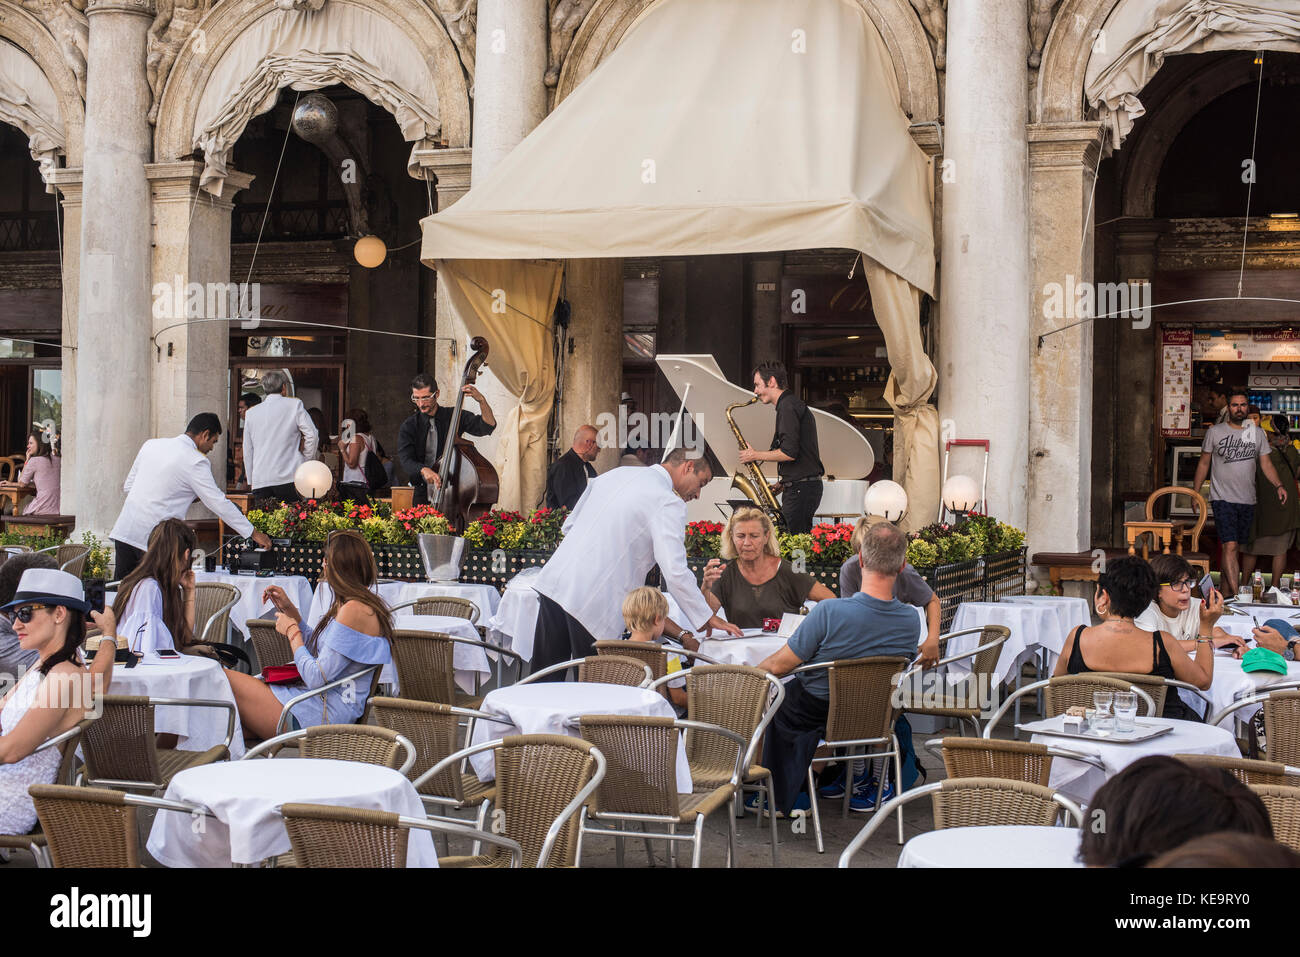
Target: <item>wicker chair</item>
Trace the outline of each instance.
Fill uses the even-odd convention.
[[[54,868],[134,868],[140,866],[137,808],[142,807],[193,814],[208,814],[203,808],[178,802],[98,788],[35,784],[28,787],[47,843],[47,852]]]
[[[455,646],[459,644],[481,647],[497,656],[498,663],[504,658],[513,658],[519,670],[523,669],[523,659],[516,653],[487,642],[436,632],[398,629],[393,632],[391,646],[401,698],[474,708],[483,698],[477,694],[469,695],[459,690],[455,683]]]
[[[243,649],[227,641],[230,612],[241,598],[241,593],[234,585],[218,582],[199,582],[195,588],[195,644],[209,646],[225,666],[235,669],[241,662],[251,674],[251,661]]]
[[[839,858],[838,867],[847,868],[855,855],[892,811],[927,794],[931,796],[935,829],[967,826],[1009,825],[1052,826],[1061,814],[1074,819],[1075,826],[1082,825],[1083,813],[1077,804],[1049,788],[1038,784],[995,778],[960,778],[946,780],[910,790],[886,803],[850,843]]]
[[[1063,675],[1025,685],[1006,697],[998,708],[986,721],[982,736],[987,739],[993,737],[993,732],[1000,720],[1021,697],[1044,691],[1044,710],[1047,717],[1058,716],[1073,706],[1093,707],[1092,694],[1097,691],[1133,691],[1137,697],[1139,714],[1151,714],[1156,712],[1153,700],[1142,687],[1119,678],[1103,676],[1093,673]]]
[[[472,755],[492,750],[495,760],[496,793],[494,815],[499,813],[505,836],[522,846],[524,867],[560,867],[575,866],[580,838],[578,813],[605,777],[606,762],[601,752],[586,741],[561,735],[513,735],[458,751],[434,765],[426,774],[432,779]],[[440,859],[441,867],[499,867],[508,865],[499,847],[486,854]]]
[[[78,578],[82,578],[83,570],[90,553],[90,547],[83,544],[65,543],[55,546],[39,549],[39,553],[47,553],[52,555],[60,570],[67,572]]]
[[[531,674],[516,683],[520,685],[532,683],[548,675],[576,667],[578,682],[614,684],[632,687],[647,687],[653,679],[653,672],[650,666],[637,659],[607,654],[586,657],[558,663]]]
[[[413,608],[412,614],[420,616],[440,616],[462,618],[467,620],[473,624],[477,622],[480,616],[480,609],[476,603],[469,599],[449,596],[431,596],[401,602],[390,607],[390,612],[396,613],[400,609]]]
[[[275,757],[290,743],[296,742],[299,756],[304,758],[337,760],[379,765],[397,770],[404,775],[410,771],[416,760],[416,747],[402,734],[387,728],[359,724],[355,725],[318,725],[285,733],[264,741],[245,753],[241,761],[265,755],[269,758]]]
[[[755,763],[762,735],[784,699],[784,688],[779,680],[762,669],[736,665],[699,665],[663,678],[650,685],[652,690],[679,677],[686,679],[687,718],[702,725],[717,726],[750,741],[741,762],[740,791],[751,790],[765,795],[769,808],[775,804],[770,770]],[[736,769],[733,744],[726,736],[688,726],[685,738],[685,748],[695,791],[709,791],[730,781]],[[769,817],[772,866],[778,866],[778,845],[775,815]],[[738,797],[738,814],[743,815],[743,804]]]
[[[895,693],[899,677],[909,666],[911,660],[898,656],[874,656],[804,665],[792,671],[796,675],[821,670],[826,670],[830,693],[824,745],[840,752],[823,761],[827,765],[839,763],[845,765],[847,780],[854,759],[893,759],[895,781],[901,781],[901,750],[893,731],[897,714]],[[809,765],[807,781],[818,853],[825,853],[813,768]],[[879,774],[876,802],[880,807],[886,774]],[[846,786],[842,814],[847,819],[852,788]],[[901,807],[898,814],[898,844],[904,843]]]
[[[288,638],[278,633],[275,628],[275,622],[264,619],[256,618],[246,620],[245,625],[246,631],[252,643],[259,673],[269,667],[286,665],[293,662],[293,652]]]
[[[1258,705],[1262,711],[1265,733],[1265,760],[1294,767],[1300,766],[1300,691],[1294,681],[1260,687],[1255,693],[1237,700],[1208,719],[1207,723],[1217,725],[1240,709]],[[1257,754],[1253,732],[1251,736],[1251,755]]]
[[[1147,712],[1145,701],[1138,699],[1138,716],[1159,716],[1163,713],[1169,688],[1164,677],[1150,674],[1107,672],[1093,672],[1093,674],[1125,681],[1142,689],[1152,701],[1152,710]]]
[[[1300,851],[1300,788],[1270,785],[1250,785],[1251,789],[1259,796],[1268,811],[1272,823],[1274,839],[1288,846],[1294,850]]]
[[[522,849],[516,842],[483,830],[452,822],[421,820],[383,811],[307,804],[285,804],[279,808],[291,841],[293,857],[298,866],[321,868],[404,868],[406,864],[409,831],[422,830],[463,837],[501,847],[511,856],[507,866],[518,867],[523,855]]]
[[[674,655],[688,660],[692,665],[696,663],[718,663],[713,659],[698,653],[675,647],[669,648],[653,642],[643,642],[627,640],[604,640],[595,642],[596,656],[613,655],[637,660],[650,667],[652,674],[652,679],[656,681],[668,674],[669,656]],[[668,685],[664,684],[660,689],[665,698],[669,697]]]
[[[1275,762],[1201,754],[1176,754],[1174,757],[1190,765],[1198,766],[1217,767],[1229,772],[1245,785],[1262,785],[1292,787],[1300,787],[1300,769]]]
[[[1011,634],[1005,626],[989,625],[940,636],[940,665],[970,659],[970,674],[959,684],[949,685],[938,671],[929,672],[940,680],[937,686],[920,689],[923,700],[933,698],[938,700],[933,704],[913,705],[911,694],[915,683],[911,676],[920,673],[920,665],[910,669],[898,680],[903,705],[900,712],[935,717],[955,718],[971,724],[977,738],[980,733],[979,717],[986,711],[986,698],[998,685],[995,673],[1002,647]],[[969,651],[946,657],[946,647],[952,638],[978,633],[977,646]]]
[[[1053,759],[1046,744],[979,738],[947,737],[942,740],[942,755],[948,779],[977,778],[994,778],[1021,781],[1047,787]]]
[[[665,839],[673,849],[681,840],[692,844],[692,868],[700,867],[704,823],[710,813],[722,809],[728,821],[727,867],[735,861],[736,822],[728,807],[739,788],[738,767],[749,740],[720,727],[662,717],[610,715],[583,715],[579,722],[582,737],[601,750],[608,763],[607,773],[591,804],[581,810],[580,835],[599,834],[615,837],[617,866],[623,867],[623,841],[628,836],[643,836],[649,860],[653,867],[650,839]],[[678,795],[676,773],[679,732],[686,727],[731,739],[736,753],[731,779],[725,784],[703,792]],[[649,832],[646,827],[652,823],[666,824],[667,832]],[[612,822],[613,829],[588,827],[588,822]],[[622,829],[634,821],[641,823],[641,833]],[[681,836],[675,831],[680,824],[691,831]]]
[[[85,759],[84,783],[94,786],[110,786],[129,791],[155,792],[165,789],[174,775],[183,770],[227,759],[235,725],[235,707],[231,702],[213,700],[157,698],[138,696],[105,695],[102,716],[85,728],[82,739],[82,748]],[[228,711],[226,741],[201,752],[156,748],[154,721],[155,707],[216,707]]]
[[[76,763],[76,754],[82,734],[94,719],[86,717],[71,729],[49,739],[35,749],[34,753],[56,746],[60,750],[61,758],[55,779],[56,784],[71,784],[74,778]],[[46,839],[38,823],[32,831],[24,835],[0,835],[0,850],[24,850],[32,855],[38,867],[50,867]]]

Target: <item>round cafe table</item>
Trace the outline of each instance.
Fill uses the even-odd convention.
[[[721,664],[756,666],[772,654],[784,647],[788,639],[775,634],[749,629],[742,638],[725,637],[709,639],[701,638],[699,652],[715,660]]]
[[[1195,722],[1161,717],[1138,717],[1138,722],[1173,726],[1172,732],[1143,741],[1131,742],[1095,741],[1035,731],[1030,740],[1100,758],[1105,767],[1105,771],[1090,764],[1058,756],[1053,759],[1049,786],[1082,805],[1090,803],[1095,792],[1106,780],[1140,758],[1151,755],[1202,754],[1239,758],[1241,754],[1233,735],[1228,730]]]
[[[995,868],[1079,868],[1083,866],[1077,859],[1081,833],[1077,828],[1013,825],[948,827],[918,835],[906,842],[897,864],[898,868],[990,867]]]
[[[515,734],[562,734],[575,737],[580,736],[575,723],[580,716],[590,714],[619,715],[642,715],[675,718],[676,714],[667,700],[656,691],[611,684],[583,682],[538,682],[493,690],[484,697],[479,710],[502,717],[502,722],[480,720],[475,723],[471,746]],[[683,736],[679,735],[676,769],[678,793],[692,792],[692,780],[685,752]],[[471,756],[470,762],[481,782],[492,781],[495,776],[494,756],[490,751]]]
[[[423,820],[426,816],[421,800],[408,779],[395,770],[377,765],[327,759],[285,758],[224,762],[185,770],[174,776],[164,798],[202,806],[214,816],[195,817],[179,812],[161,811],[156,814],[147,845],[149,853],[167,867],[229,867],[233,864],[254,864],[290,851],[292,845],[277,807],[287,803],[307,803],[386,811]],[[437,867],[437,858],[429,831],[410,831],[408,849],[408,867]]]
[[[183,655],[177,659],[166,660],[151,653],[143,656],[134,667],[129,669],[119,664],[114,666],[109,691],[114,694],[167,698],[217,700],[235,705],[235,697],[219,661],[196,655]],[[230,713],[221,708],[160,706],[155,709],[155,732],[178,734],[178,750],[204,751],[225,741]],[[246,752],[238,710],[234,714],[234,733],[229,747],[232,758],[238,759]]]

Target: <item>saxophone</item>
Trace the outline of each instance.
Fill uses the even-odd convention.
[[[738,489],[779,527],[783,526],[783,519],[779,505],[762,471],[760,464],[756,462],[751,462],[742,466],[742,470],[733,475],[732,487]],[[748,444],[733,419],[731,410],[751,405],[759,399],[755,396],[747,401],[734,403],[726,408],[724,415],[741,449],[747,448]]]

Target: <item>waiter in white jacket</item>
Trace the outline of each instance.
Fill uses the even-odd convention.
[[[294,484],[295,472],[304,461],[315,459],[319,443],[318,432],[300,399],[285,395],[289,380],[285,373],[272,370],[263,376],[261,382],[266,395],[265,399],[245,413],[243,440],[243,459],[254,501],[270,498],[280,501],[296,501],[299,497]]]
[[[685,551],[686,502],[695,499],[712,476],[708,461],[679,448],[673,451],[663,463],[647,468],[620,467],[591,480],[564,526],[564,538],[533,584],[540,601],[534,644],[533,671],[592,653],[595,639],[616,639],[623,631],[621,603],[629,591],[644,584],[648,572],[657,563],[669,591],[687,620],[678,624],[693,629],[717,628],[739,636],[739,628],[714,616],[688,566]]]
[[[120,580],[135,568],[147,548],[149,536],[157,524],[167,518],[183,519],[196,498],[239,534],[253,539],[262,548],[272,548],[270,537],[256,530],[240,511],[216,486],[207,456],[215,445],[222,431],[220,419],[213,413],[200,413],[191,420],[184,434],[170,438],[159,438],[146,441],[137,454],[123,487],[128,495],[110,535],[116,550],[115,575]]]

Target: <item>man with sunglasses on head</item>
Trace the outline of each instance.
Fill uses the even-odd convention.
[[[413,504],[428,504],[440,483],[438,472],[439,461],[445,449],[453,408],[437,405],[439,389],[433,376],[420,372],[411,382],[411,399],[416,411],[403,422],[399,430],[398,459],[414,489]],[[493,412],[486,400],[474,385],[465,385],[463,393],[479,402],[480,415],[461,409],[457,435],[485,436],[494,432],[496,421]]]

